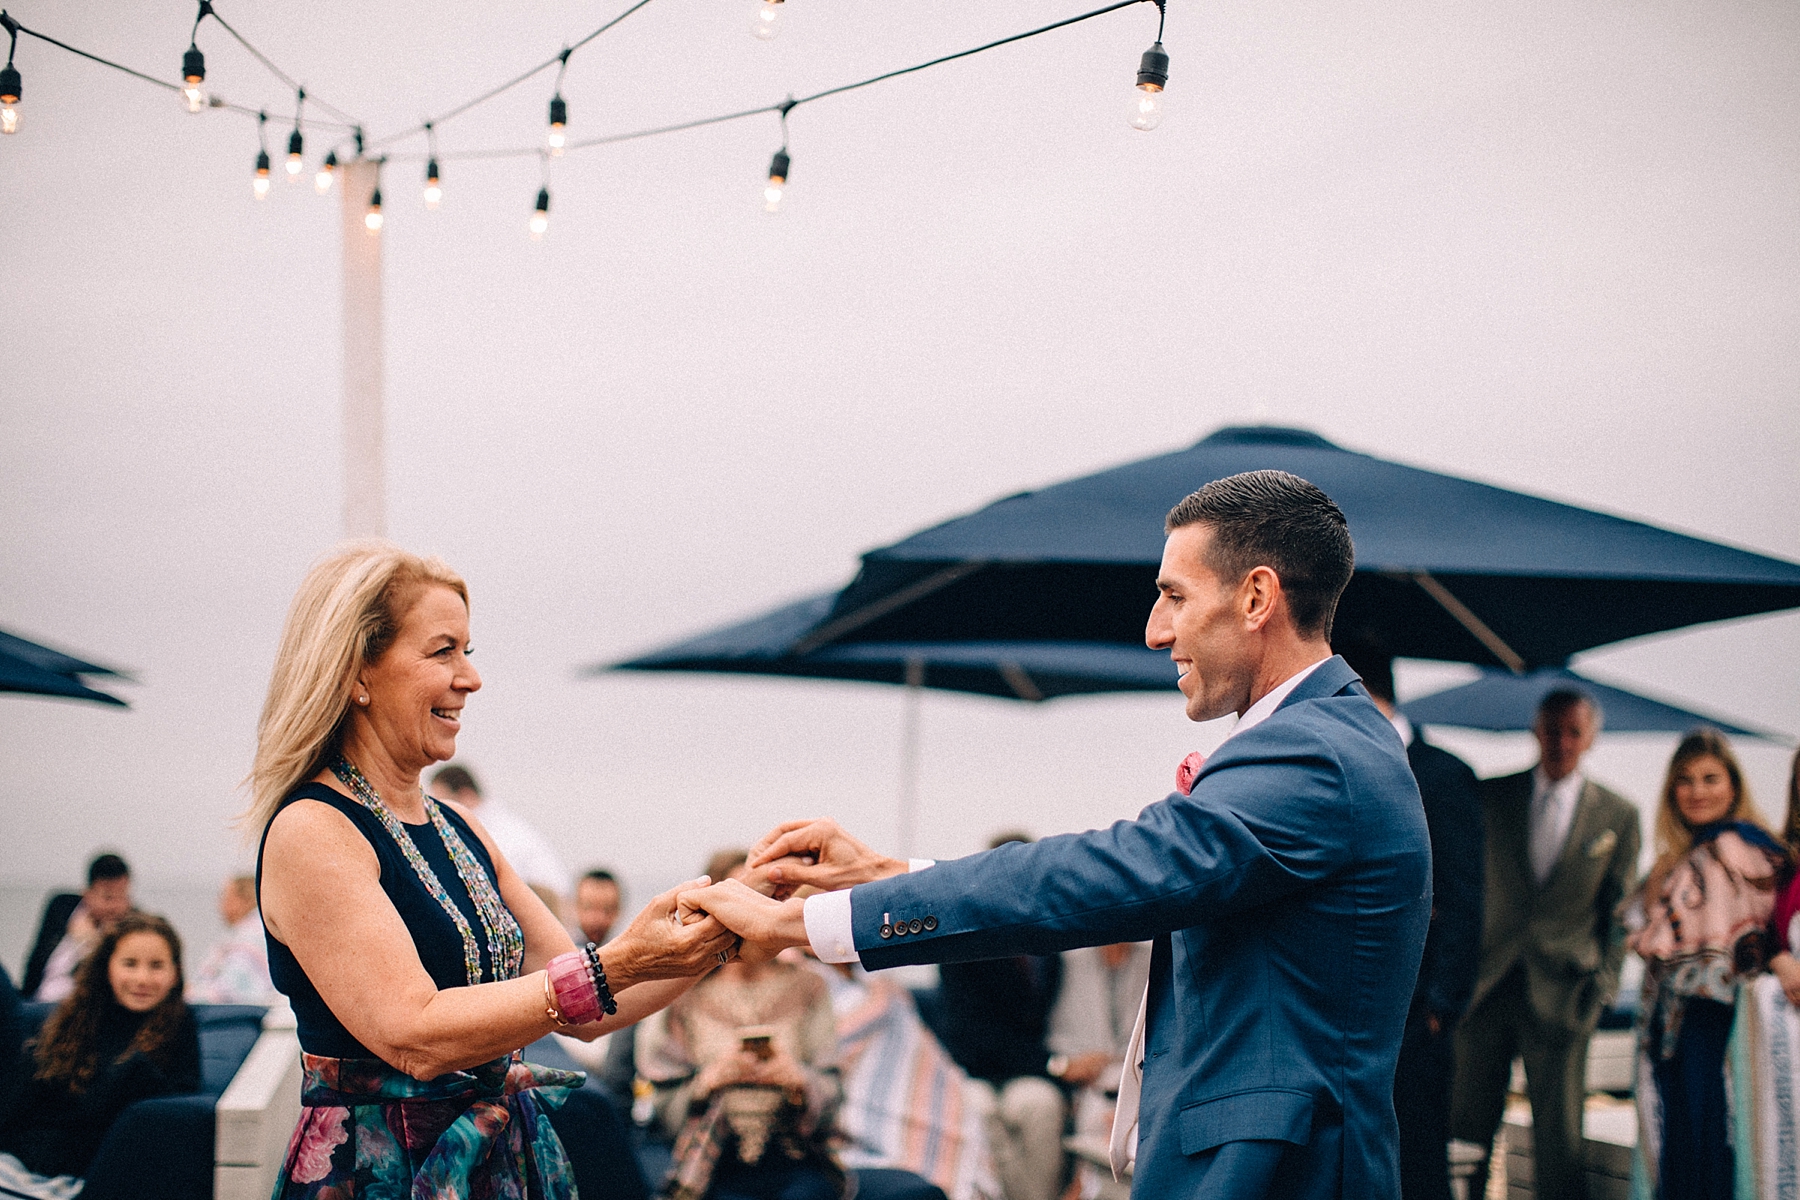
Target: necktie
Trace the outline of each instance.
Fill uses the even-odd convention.
[[[1137,1128],[1141,1095],[1142,1067],[1146,1035],[1148,991],[1146,987],[1136,1018],[1122,1068],[1115,1113],[1109,1146],[1109,1162],[1116,1181],[1135,1158]],[[1176,791],[1185,796],[1190,794],[1206,759],[1200,752],[1192,752],[1183,759],[1176,771]]]

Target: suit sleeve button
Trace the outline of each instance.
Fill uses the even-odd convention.
[[[908,932],[912,934],[919,934],[923,929],[923,924],[920,919],[914,918],[908,924]]]
[[[879,929],[879,936],[883,939],[891,939],[894,934],[894,927],[890,924],[883,924]]]
[[[933,915],[929,915],[923,919],[922,927],[925,932],[934,932],[938,927],[938,919]]]

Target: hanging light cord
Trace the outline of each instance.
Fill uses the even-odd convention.
[[[1112,4],[1040,27],[927,61],[782,102],[684,122],[571,142],[566,149],[570,151],[620,143],[735,121],[767,113],[778,113],[784,118],[792,108],[818,100],[866,87],[1043,34],[1152,0],[1118,0]],[[452,152],[439,156],[442,161],[458,160],[463,161],[527,157],[540,153],[537,147]]]
[[[376,148],[415,136],[425,131],[428,125],[439,125],[461,115],[527,81],[551,67],[560,65],[565,72],[569,55],[600,36],[648,4],[651,0],[638,0],[624,11],[550,58],[506,82],[417,126],[386,136],[371,143],[371,148]],[[561,75],[559,71],[558,86],[560,91]]]
[[[209,16],[245,49],[291,90],[301,90],[302,85],[245,38],[217,12],[209,0],[202,0],[195,24],[195,33],[204,17]],[[363,123],[323,100],[314,93],[308,97],[316,107],[323,109],[350,129]]]
[[[168,91],[181,92],[181,85],[160,79],[98,55],[73,46],[8,18],[15,41],[18,34],[25,34],[71,53]],[[258,116],[261,110],[240,104],[222,103],[208,106],[252,117]],[[308,120],[307,125],[349,130],[355,126],[332,121],[322,121],[315,118]]]

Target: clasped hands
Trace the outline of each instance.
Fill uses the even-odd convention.
[[[680,891],[677,898],[677,917],[686,923],[712,917],[744,940],[739,955],[746,962],[766,961],[788,947],[808,944],[800,890],[836,891],[908,871],[908,862],[878,854],[846,832],[834,819],[824,818],[782,823],[752,846],[746,866],[731,878],[703,887]]]

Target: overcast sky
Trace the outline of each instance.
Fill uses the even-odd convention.
[[[1224,423],[1300,424],[1359,449],[1800,560],[1800,9],[1790,1],[1170,2],[1168,119],[1151,135],[1127,129],[1123,109],[1156,13],[1147,5],[794,112],[791,189],[779,215],[762,212],[760,186],[781,131],[772,115],[568,156],[550,164],[551,234],[527,240],[538,161],[445,162],[442,211],[423,211],[419,161],[390,161],[384,176],[390,534],[466,573],[483,688],[467,713],[461,748],[495,794],[552,830],[573,865],[606,860],[643,885],[674,879],[782,817],[832,811],[876,841],[891,843],[901,697],[878,687],[709,678],[577,678],[575,672],[848,580],[860,552],[1003,495],[1185,445]],[[0,885],[72,881],[95,846],[120,847],[147,880],[206,882],[245,854],[231,830],[281,619],[304,570],[340,536],[338,207],[301,185],[252,201],[255,122],[223,111],[188,117],[173,96],[26,38],[19,47],[25,126],[0,149],[0,627],[131,670],[131,711],[0,696]],[[779,39],[752,40],[750,0],[658,0],[573,56],[563,88],[576,138],[753,107],[963,48],[1081,11],[1084,1],[790,0]],[[1003,825],[1054,833],[1129,815],[1164,793],[1180,755],[1223,734],[1187,725],[1174,695],[1024,705],[935,695],[925,701],[920,852],[960,855]],[[516,5],[220,0],[220,11],[273,58],[379,135],[474,97],[623,10],[624,1]],[[1642,642],[1584,660],[1602,677],[1790,733],[1800,732],[1800,617],[1788,614]],[[13,14],[51,35],[171,79],[187,42],[192,5],[21,0]],[[536,144],[552,82],[546,74],[439,130],[442,151]],[[215,92],[271,111],[269,142],[279,162],[293,97],[210,21],[200,34]],[[1648,801],[1673,739],[1614,738],[1594,771]],[[1488,772],[1530,763],[1522,738],[1445,737]],[[1765,809],[1778,816],[1787,752],[1753,747],[1747,757]]]

